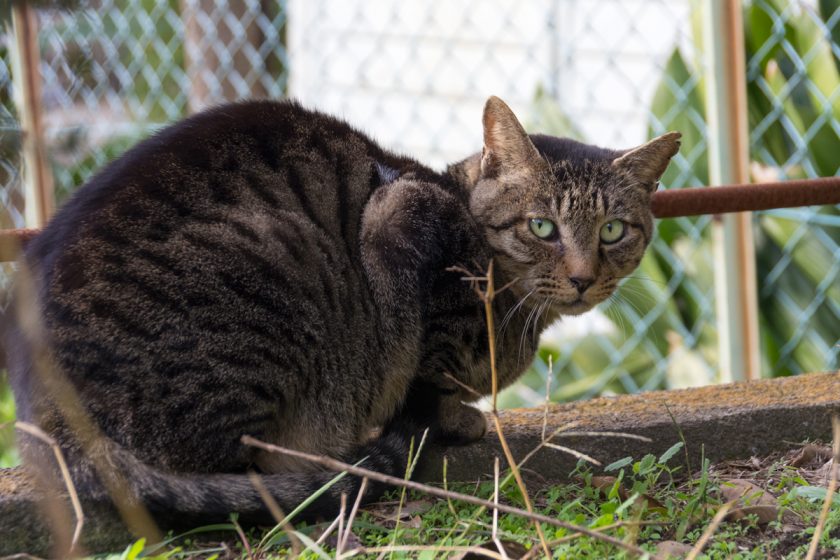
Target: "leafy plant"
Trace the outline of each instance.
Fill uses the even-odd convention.
[[[840,0],[822,0],[815,9],[789,0],[770,0],[750,2],[744,9],[747,76],[748,122],[751,133],[750,157],[759,174],[782,178],[798,178],[835,175],[840,169],[840,79],[837,38]],[[759,319],[762,329],[763,370],[775,376],[837,367],[838,348],[831,349],[840,331],[840,292],[836,288],[837,271],[835,254],[840,244],[840,213],[835,206],[819,209],[820,226],[808,213],[761,213],[756,220],[758,278],[773,280],[760,285]],[[705,120],[704,93],[700,82],[695,95],[686,96],[687,109],[672,117],[673,96],[670,83],[681,83],[700,70],[683,61],[679,49],[675,48],[653,101],[651,131],[660,123],[684,131],[682,152],[690,154],[705,151],[705,140],[691,124],[696,119]],[[705,155],[694,160],[691,171],[703,181],[709,180]],[[671,168],[663,181],[674,180],[678,169]],[[694,1],[694,12],[699,12],[699,1]],[[708,243],[708,235],[701,242]]]
[[[0,374],[0,468],[12,467],[19,464],[20,460],[14,445],[14,433],[15,407],[10,388],[5,379],[5,374]]]

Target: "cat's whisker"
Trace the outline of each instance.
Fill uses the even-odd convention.
[[[537,332],[538,326],[540,324],[540,320],[543,314],[549,305],[551,300],[546,298],[541,305],[533,325],[533,329],[532,336],[535,342],[537,338],[540,333]]]
[[[502,337],[510,321],[518,310],[519,310],[528,298],[536,292],[536,289],[532,289],[531,291],[526,294],[522,299],[509,310],[504,317],[500,326],[499,337]]]
[[[621,297],[621,303],[625,304],[632,308],[639,317],[645,317],[646,313],[641,310],[633,301],[625,297]],[[648,331],[651,338],[655,343],[661,342],[661,339],[655,328]]]
[[[627,330],[626,323],[623,316],[618,308],[620,304],[621,297],[616,291],[607,298],[607,304],[604,309],[607,314],[615,318],[614,323],[617,323],[621,330],[623,338],[627,339]]]
[[[530,313],[523,328],[520,339],[519,358],[520,360],[524,349],[524,344],[527,337],[529,328],[531,328],[532,333],[531,336],[532,344],[536,344],[537,332],[540,318],[544,311],[547,305],[551,302],[551,298],[544,298],[543,301],[533,307]]]
[[[619,296],[620,298],[620,302],[627,305],[634,310],[639,317],[644,317],[645,313],[631,300],[628,298]]]
[[[627,275],[629,276],[622,276],[616,277],[620,280],[633,280],[646,281],[666,286],[668,285],[668,282],[651,278],[650,277]]]
[[[521,361],[525,340],[527,333],[529,325],[537,310],[537,306],[534,306],[531,310],[527,318],[522,330],[520,337],[519,349],[517,361]]]
[[[634,286],[623,285],[616,293],[625,293],[634,295],[644,299],[649,302],[655,303],[656,299],[652,294],[638,287]]]

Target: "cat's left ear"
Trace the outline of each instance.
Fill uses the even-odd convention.
[[[664,173],[672,157],[679,152],[681,133],[677,132],[668,132],[636,148],[629,150],[612,162],[612,166],[616,168],[624,168],[651,191],[655,190],[657,183]]]

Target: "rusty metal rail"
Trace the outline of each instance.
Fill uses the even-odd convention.
[[[657,191],[653,196],[651,204],[654,217],[664,218],[774,209],[810,205],[840,204],[840,176],[822,178],[802,180],[793,180],[769,183],[731,185],[713,188],[705,187]]]
[[[703,187],[657,191],[652,197],[651,206],[655,218],[667,218],[736,212],[763,210],[812,205],[840,204],[840,175],[835,177],[756,184],[731,185],[712,188]],[[6,262],[15,260],[26,243],[39,233],[37,229],[12,229],[0,231],[0,262]]]

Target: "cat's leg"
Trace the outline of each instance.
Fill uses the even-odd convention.
[[[474,295],[464,288],[460,273],[451,271],[450,267],[477,259],[480,235],[464,203],[434,183],[401,179],[377,189],[367,204],[363,216],[361,242],[363,263],[368,281],[379,309],[380,331],[388,346],[394,350],[389,358],[402,361],[406,356],[411,358],[416,369],[434,349],[428,347],[429,315],[433,313],[437,321],[433,329],[447,331],[451,325],[463,330],[456,315],[458,309],[479,303]],[[458,354],[461,341],[450,345]],[[442,372],[426,372],[434,376]]]
[[[366,271],[380,309],[382,333],[387,339],[396,363],[403,364],[410,357],[412,363],[410,385],[400,413],[429,428],[434,440],[449,444],[464,444],[479,439],[487,431],[483,413],[462,403],[463,391],[447,379],[446,371],[455,377],[469,366],[463,361],[472,355],[471,346],[481,343],[480,334],[483,328],[480,301],[461,279],[464,273],[450,270],[452,266],[467,265],[483,258],[480,236],[464,203],[438,185],[410,180],[400,180],[379,188],[369,202],[364,215],[362,245]]]
[[[438,416],[439,428],[438,441],[451,445],[464,445],[481,439],[487,433],[487,423],[484,413],[472,406],[465,404],[456,396],[441,396]]]
[[[424,380],[416,379],[412,384],[394,423],[415,428],[418,434],[428,428],[428,437],[434,442],[445,445],[464,445],[479,440],[486,434],[487,424],[484,414],[476,408],[463,403],[457,393],[448,388],[443,388]]]

